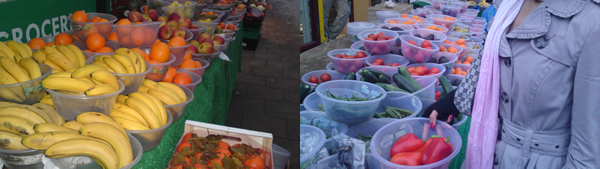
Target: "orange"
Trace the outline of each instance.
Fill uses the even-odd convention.
[[[160,42],[153,47],[151,48],[150,55],[149,55],[151,60],[156,60],[160,62],[161,63],[163,63],[169,60],[170,53],[170,49],[168,45],[162,42]]]
[[[234,10],[230,12],[233,14],[237,14],[238,13]]]
[[[132,48],[131,50],[135,52],[141,56],[143,58],[145,59],[143,60],[149,61],[150,59],[150,58],[147,53],[138,48]]]
[[[388,21],[388,23],[393,23],[391,24],[396,23],[400,23],[396,20],[395,19]]]
[[[119,41],[117,36],[116,33],[117,32],[110,32],[108,38],[106,39],[118,42]]]
[[[143,45],[145,41],[145,37],[144,30],[142,29],[135,29],[131,31],[129,38],[133,46],[139,46]]]
[[[95,25],[88,25],[90,24],[86,25],[82,27],[83,37],[86,37],[90,35],[95,33],[99,33],[98,27]]]
[[[31,40],[28,43],[29,47],[32,49],[40,49],[45,46],[46,46],[46,42],[43,39],[39,38],[35,38]]]
[[[91,17],[90,22],[98,22],[98,20],[103,19],[97,16],[92,18]]]
[[[154,43],[151,45],[149,46],[151,47],[153,47],[157,44],[162,42],[158,39],[156,39]]]
[[[93,53],[93,51],[86,49],[87,50],[83,50],[83,52]]]
[[[210,11],[206,14],[211,15],[215,14],[214,13],[213,11]]]
[[[241,4],[240,3],[237,7],[237,9],[245,9],[245,5]]]
[[[149,28],[145,28],[144,32],[145,36],[145,44],[150,44],[154,42],[155,42],[155,41],[157,34],[153,29]]]
[[[470,56],[468,56],[465,58],[465,62],[472,62],[473,58]]]
[[[196,68],[196,64],[194,60],[190,59],[183,59],[182,63],[178,66],[178,68],[187,69],[191,69]]]
[[[219,28],[220,26],[223,30],[225,27],[225,23],[221,22],[219,25]]]
[[[173,82],[174,84],[183,85],[191,84],[192,82],[190,75],[186,73],[179,73],[173,77]]]
[[[183,59],[192,59],[192,55],[187,51],[186,52]]]
[[[84,22],[88,22],[88,18],[89,19],[87,14],[83,11],[77,11],[72,14],[72,18],[71,19],[75,21]]]
[[[132,44],[130,40],[129,36],[125,35],[119,35],[121,36],[121,40],[118,42],[123,46],[131,46]]]
[[[203,66],[201,62],[199,61],[195,61],[196,65],[196,68],[201,68]]]
[[[227,29],[233,30],[234,29],[238,29],[234,26],[236,25],[230,24],[228,26],[227,24]]]
[[[168,44],[169,47],[178,47],[185,46],[186,44],[185,39],[183,37],[177,36],[172,37],[169,41]]]
[[[143,24],[142,23],[142,22],[134,22],[133,25]]]
[[[114,50],[112,48],[104,46],[105,47],[101,47],[95,50],[94,52],[97,53],[107,53],[114,52]]]
[[[111,32],[112,31],[112,27],[110,26],[113,24],[97,24],[97,28],[100,33],[103,34],[107,34]],[[101,18],[101,19],[98,20],[98,22],[110,22],[106,19]]]
[[[71,44],[73,43],[73,39],[69,34],[65,33],[61,33],[59,34],[55,37],[54,41],[56,45],[66,45]]]
[[[102,35],[98,33],[94,33],[87,37],[86,42],[87,48],[93,51],[95,51],[100,48],[105,46],[106,41]]]
[[[403,14],[399,17],[406,18],[407,18],[409,17],[405,14]]]
[[[204,12],[201,12],[201,15],[206,15],[208,13]]]
[[[464,45],[465,44],[465,40],[463,39],[458,39],[456,43],[459,45]]]
[[[131,32],[132,28],[128,26],[124,26],[125,25],[131,25],[132,23],[127,19],[122,19],[117,22],[117,25],[122,26],[123,26],[125,27],[119,27],[116,29],[118,33],[122,34],[121,35],[125,34],[129,34]]]
[[[170,82],[172,83],[174,76],[178,74],[177,70],[173,67],[170,66],[167,71],[165,77],[160,81],[165,82]]]

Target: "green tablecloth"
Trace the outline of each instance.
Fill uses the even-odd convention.
[[[449,166],[450,169],[460,169],[463,162],[464,162],[466,155],[466,149],[468,138],[469,131],[470,129],[471,117],[467,117],[467,121],[464,121],[466,122],[462,124],[458,131],[462,139],[462,146],[460,151],[451,162]]]
[[[192,120],[196,121],[223,125],[227,116],[232,93],[235,87],[237,73],[241,68],[242,38],[243,31],[237,31],[235,36],[235,40],[232,41],[225,52],[229,57],[232,62],[227,62],[220,59],[215,60],[205,72],[203,76],[203,80],[197,87],[194,92],[195,98],[188,106],[182,118],[177,121],[173,122],[171,126],[166,129],[158,146],[152,150],[144,153],[142,159],[134,168],[137,169],[166,168],[171,158],[176,145],[183,133],[185,122],[187,120]],[[243,23],[240,21],[240,30],[243,28]]]

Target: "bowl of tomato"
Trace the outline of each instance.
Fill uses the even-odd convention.
[[[425,77],[432,77],[436,78],[436,83],[435,87],[439,85],[437,78],[443,75],[443,74],[446,70],[446,69],[443,65],[434,63],[416,63],[407,66],[407,70],[411,75],[414,79],[419,79]]]
[[[401,37],[400,35],[402,53],[404,57],[413,62],[422,63],[428,61],[435,52],[439,50],[439,47],[431,42],[431,41],[419,38],[409,35],[402,35]]]
[[[403,56],[394,54],[386,54],[382,55],[374,55],[366,59],[366,64],[370,66],[388,66],[396,68],[403,66],[407,66],[410,61]]]
[[[368,53],[360,50],[352,49],[336,49],[328,52],[327,54],[330,58],[334,65],[335,70],[343,74],[353,73],[357,71],[364,66],[365,62],[364,61],[371,55]],[[365,48],[367,48],[366,42],[365,44]]]
[[[388,30],[378,29],[369,29],[371,30],[366,30],[361,32],[357,35],[361,41],[363,41],[365,49],[366,49],[368,53],[376,55],[379,54],[386,54],[390,52],[394,46],[399,35],[396,32]]]
[[[303,83],[307,84],[314,88],[317,84],[324,82],[326,82],[332,80],[336,80],[343,79],[346,75],[334,70],[317,70],[315,71],[309,72],[303,75],[301,79]]]

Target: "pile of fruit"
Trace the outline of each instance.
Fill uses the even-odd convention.
[[[456,64],[464,64],[471,65],[471,64],[473,60],[474,59],[470,56],[468,56],[464,59],[465,60],[461,62],[461,61],[459,58],[456,62]]]
[[[214,11],[210,11],[208,12],[201,12],[201,14],[199,18],[197,18],[197,22],[199,22],[212,23],[213,21],[214,20],[218,18],[219,16],[218,14],[213,12]],[[212,30],[207,30],[210,31]]]
[[[428,26],[424,29],[429,29],[437,31],[444,31],[447,29],[443,26],[438,27],[437,25],[430,25],[432,26]]]
[[[120,89],[118,81],[115,75],[102,66],[94,65],[87,65],[80,67],[71,72],[59,72],[51,74],[42,81],[42,87],[64,94],[80,96],[90,96],[103,95],[113,93]],[[109,56],[110,59],[104,59],[113,61],[120,65],[117,60]]]
[[[469,69],[468,69],[465,71],[464,72],[461,68],[457,67],[453,69],[452,68],[451,74],[462,75],[462,76],[466,76],[467,72],[468,74]]]
[[[432,48],[432,43],[428,40],[424,40],[420,45],[415,42],[416,41],[411,40],[409,41],[408,42],[408,43],[413,45],[419,47],[427,49],[432,49],[431,46]]]
[[[410,67],[408,67],[407,70],[410,75],[417,76],[425,76],[432,75],[440,73],[440,71],[439,69],[435,67],[429,68],[426,66],[415,66],[417,67],[412,66]]]
[[[340,54],[335,54],[334,57],[344,59],[352,59],[365,58],[366,56],[366,54],[362,51],[360,51],[356,53],[356,55]]]
[[[331,80],[331,75],[327,73],[323,73],[323,75],[322,73],[319,79],[317,76],[312,76],[309,78],[309,82],[312,83],[318,84],[319,83],[326,82]]]
[[[187,1],[183,4],[181,4],[177,1],[173,1],[172,3],[167,6],[165,11],[167,15],[177,14],[180,16],[184,16],[188,18],[190,18],[194,16],[194,11],[193,13],[194,6],[190,6],[193,4],[192,1]]]
[[[200,28],[196,25],[192,24],[190,19],[181,15],[174,13],[169,16],[168,19],[164,16],[159,17],[158,20],[162,22],[158,30],[158,37],[163,40],[168,40],[175,36],[178,36],[186,38],[192,35],[187,35],[187,33],[184,29],[198,29]]]
[[[126,48],[118,48],[112,56],[108,55],[100,55],[95,57],[95,62],[92,63],[92,65],[97,65],[103,67],[110,72],[122,74],[135,74],[145,72],[147,66],[144,61],[146,60],[142,56],[130,49]]]
[[[439,161],[449,156],[453,151],[452,145],[448,142],[449,138],[444,138],[437,136],[433,136],[425,142],[417,137],[414,133],[408,133],[396,140],[392,147],[390,151],[391,162],[397,164],[409,166],[417,166],[431,164]]]
[[[191,77],[188,73],[184,72],[178,72],[175,68],[171,67],[170,66],[165,76],[161,81],[162,82],[168,82],[180,85],[187,85],[192,83],[192,81]],[[184,67],[191,67],[189,68],[181,68],[184,69],[188,69],[202,67],[202,65],[199,61],[195,61],[190,59],[184,59],[184,60],[180,66],[178,66],[179,68]],[[185,65],[186,66],[181,66],[181,65]]]
[[[453,47],[449,47],[447,50],[444,46],[440,46],[439,52],[444,52],[457,53],[458,51],[459,50]]]
[[[451,44],[458,45],[464,49],[467,49],[465,40],[463,39],[459,39],[455,42],[449,41],[450,40],[446,40],[442,43],[448,44]]]
[[[5,85],[19,83],[28,81],[43,76],[39,66],[32,57],[32,51],[26,49],[30,48],[27,45],[13,41],[9,41],[5,44],[4,42],[0,42],[0,85]],[[25,99],[20,97],[18,98]]]
[[[385,66],[390,66],[394,67],[396,66],[400,66],[400,64],[396,63],[395,62],[389,65],[385,63],[383,59],[379,58],[378,58],[374,60],[372,64],[372,65]]]
[[[374,41],[386,41],[394,38],[391,36],[386,36],[384,33],[380,32],[376,34],[374,33],[369,34],[365,39],[365,40]]]
[[[417,21],[424,21],[424,19],[416,15],[414,15],[410,18],[405,14],[401,14],[400,17],[403,18],[411,19]]]
[[[187,51],[192,54],[213,54],[219,52],[225,44],[226,42],[225,38],[221,36],[216,35],[212,36],[208,33],[201,33],[198,38],[197,40],[191,40],[189,43],[191,44]]]
[[[39,63],[45,64],[51,67],[53,72],[61,72],[73,70],[86,65],[86,59],[82,51],[76,46],[70,44],[68,45],[57,45],[45,46],[33,53],[32,57]]]

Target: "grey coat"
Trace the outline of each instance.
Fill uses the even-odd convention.
[[[542,4],[528,15],[518,28],[510,32],[505,32],[501,41],[499,53],[500,61],[500,96],[499,115],[502,119],[500,125],[499,137],[496,146],[494,160],[494,168],[512,169],[527,168],[551,169],[558,168],[600,168],[600,4],[600,0],[545,0]],[[477,71],[470,71],[467,76],[477,76]],[[459,105],[461,101],[457,93],[455,104]],[[465,115],[470,115],[470,111],[462,111]]]

